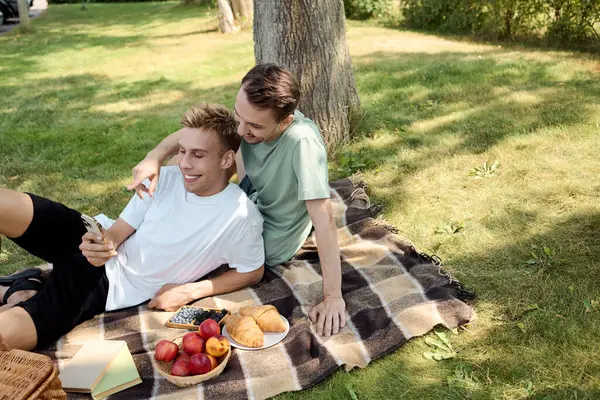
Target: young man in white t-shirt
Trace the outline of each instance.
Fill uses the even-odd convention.
[[[99,236],[86,232],[79,213],[63,205],[34,195],[0,189],[0,232],[31,253],[55,265],[52,272],[33,297],[15,304],[20,289],[37,285],[28,273],[12,281],[0,280],[0,299],[15,305],[0,314],[0,333],[9,347],[25,349],[45,346],[66,333],[78,324],[100,313],[137,305],[151,299],[150,307],[172,309],[199,298],[241,289],[259,281],[263,276],[264,248],[262,236],[262,218],[257,208],[240,188],[227,180],[228,169],[232,166],[240,142],[234,118],[225,107],[206,104],[189,110],[182,119],[185,129],[179,143],[180,162],[178,166],[170,166],[161,168],[161,179],[152,197],[145,193],[141,198],[134,196],[115,222],[100,214],[98,219],[105,229],[106,245]],[[194,282],[223,264],[229,264],[230,270],[215,278]]]

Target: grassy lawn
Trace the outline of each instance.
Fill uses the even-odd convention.
[[[351,22],[348,34],[364,116],[358,128],[361,138],[341,152],[331,165],[332,176],[341,176],[362,170],[373,200],[385,204],[384,217],[422,250],[439,255],[455,276],[478,293],[478,320],[451,340],[460,351],[454,358],[437,363],[422,357],[429,348],[421,338],[363,370],[341,372],[309,391],[284,395],[280,398],[535,399],[600,399],[600,179],[600,59],[590,55],[482,45]],[[22,37],[14,33],[0,37],[0,186],[40,194],[63,202],[86,213],[117,215],[131,195],[122,188],[130,180],[130,170],[156,142],[179,126],[178,119],[188,106],[204,100],[232,105],[241,77],[253,64],[252,32],[226,37],[216,32],[216,18],[207,8],[179,6],[175,3],[92,5],[84,12],[77,6],[52,6],[44,17],[34,21],[36,33]],[[0,259],[0,274],[35,262],[5,240]],[[498,168],[488,166],[498,160]]]

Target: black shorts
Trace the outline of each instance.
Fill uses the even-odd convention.
[[[105,311],[105,307],[108,291],[108,282],[104,266],[98,267],[89,264],[79,249],[82,237],[86,231],[80,217],[80,213],[61,204],[29,193],[34,205],[33,220],[22,237],[11,239],[18,245],[30,253],[54,265],[49,278],[35,296],[16,305],[26,310],[32,318],[37,332],[38,348],[43,348],[70,331],[79,324]]]

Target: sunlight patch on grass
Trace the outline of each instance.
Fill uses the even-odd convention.
[[[164,90],[157,93],[151,93],[143,97],[139,97],[131,100],[125,100],[104,104],[95,105],[91,107],[91,111],[97,111],[109,113],[118,113],[143,110],[149,107],[153,107],[168,104],[182,99],[185,93],[183,91],[173,90],[164,91]]]
[[[514,91],[503,98],[504,101],[509,102],[514,102],[520,104],[524,106],[532,106],[541,102],[544,96],[540,92],[539,94],[533,93],[529,91]],[[554,90],[551,89],[546,89],[543,94],[548,95]]]
[[[74,188],[78,194],[85,196],[94,197],[99,197],[111,192],[121,192],[126,185],[130,183],[130,180],[121,179],[121,180],[110,181],[106,182],[90,182],[83,180],[76,181]],[[129,192],[132,194],[135,192]]]
[[[441,116],[436,117],[428,120],[422,120],[411,125],[411,128],[416,132],[425,132],[433,130],[433,129],[442,127],[450,123],[459,121],[467,119],[471,115],[482,112],[487,106],[481,106],[465,109]]]
[[[482,53],[496,51],[496,47],[492,46],[446,40],[440,38],[432,35],[428,35],[406,31],[400,31],[377,27],[368,27],[360,26],[348,31],[347,36],[349,40],[349,47],[353,55],[366,55],[372,53],[379,52],[433,54],[448,52],[461,53],[480,52]],[[373,36],[378,36],[377,41],[372,40]],[[350,22],[351,27],[354,24]]]

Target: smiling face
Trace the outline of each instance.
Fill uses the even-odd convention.
[[[234,109],[236,121],[238,122],[238,133],[248,144],[256,144],[262,142],[269,142],[277,138],[289,125],[293,120],[293,113],[280,122],[277,121],[275,114],[271,109],[259,109],[252,105],[249,100],[243,86],[239,91],[236,97]]]
[[[196,128],[184,127],[182,130],[182,136],[179,142],[179,166],[184,178],[184,185],[186,190],[199,196],[210,196],[218,193],[224,189],[228,184],[227,175],[227,169],[232,166],[236,153],[232,150],[225,151],[217,133],[214,129]]]

